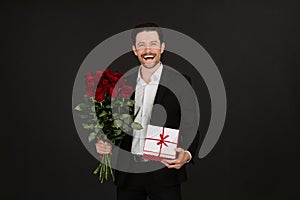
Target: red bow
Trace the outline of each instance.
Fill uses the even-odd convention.
[[[163,133],[161,134],[160,135],[160,141],[156,143],[158,144],[157,145],[165,144],[163,145],[168,146],[165,142],[165,139],[169,137],[169,135],[164,136],[164,129],[163,128]]]
[[[159,153],[158,156],[160,156],[162,148],[163,145],[168,146],[166,143],[166,142],[168,143],[177,144],[175,143],[170,141],[166,141],[166,138],[170,137],[168,136],[170,135],[165,135],[164,137],[164,128],[163,126],[162,133],[160,135],[160,139],[151,138],[147,138],[145,139],[151,140],[155,140],[159,141],[157,143],[157,145],[160,145]]]
[[[170,136],[168,135],[164,136],[164,128],[163,126],[162,133],[160,135],[160,141],[156,143],[158,144],[156,145],[160,145],[160,147],[159,156],[160,156],[162,148],[163,143],[165,146],[169,146],[164,142],[166,142],[165,139]]]

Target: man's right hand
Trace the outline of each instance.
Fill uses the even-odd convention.
[[[102,154],[107,154],[111,153],[112,147],[113,146],[109,143],[99,139],[95,144],[97,152],[97,153]]]

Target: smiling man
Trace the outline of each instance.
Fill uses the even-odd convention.
[[[145,140],[147,124],[155,125],[155,121],[158,117],[153,110],[153,105],[158,104],[164,107],[167,117],[163,126],[170,128],[178,129],[182,122],[187,128],[196,124],[193,120],[181,118],[180,104],[177,98],[168,88],[164,87],[161,83],[166,80],[176,81],[177,74],[166,66],[161,63],[161,56],[165,49],[165,45],[162,32],[158,25],[151,23],[137,25],[132,32],[132,40],[133,42],[132,49],[141,64],[138,70],[130,79],[134,80],[133,85],[135,92],[132,98],[135,100],[135,112],[137,115],[135,121],[139,122],[145,129],[139,130],[134,130],[132,136],[128,134],[121,142],[119,146],[132,154],[131,167],[138,166],[149,166],[154,162],[143,158],[143,151]],[[152,200],[181,200],[181,183],[187,180],[186,169],[185,167],[186,163],[193,162],[193,157],[195,156],[199,138],[198,132],[192,143],[187,149],[182,149],[181,142],[189,135],[188,128],[183,130],[182,137],[177,148],[177,158],[173,160],[169,160],[165,159],[161,161],[161,169],[145,173],[132,173],[116,171],[117,200],[146,200],[148,196]],[[109,154],[113,146],[100,140],[96,144],[97,152],[101,154]],[[192,106],[190,111],[193,112]]]
[[[134,53],[138,58],[141,64],[142,68],[142,70],[145,69],[152,69],[151,73],[152,72],[156,71],[159,66],[160,68],[160,63],[161,55],[163,52],[165,48],[165,43],[160,41],[160,39],[159,35],[157,31],[143,31],[136,34],[132,48],[134,52]]]

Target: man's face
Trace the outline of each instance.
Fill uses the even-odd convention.
[[[138,58],[141,64],[142,65],[146,68],[150,69],[154,67],[159,63],[161,58],[161,54],[163,53],[165,46],[165,44],[160,42],[158,33],[155,31],[145,31],[138,33],[136,36],[136,41],[135,45],[132,46],[134,53]]]

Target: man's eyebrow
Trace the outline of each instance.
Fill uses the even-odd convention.
[[[155,43],[153,42],[157,43],[160,42],[156,40],[152,40],[152,41],[149,42],[151,43]],[[147,42],[144,41],[141,41],[136,44],[144,43],[143,44]]]

